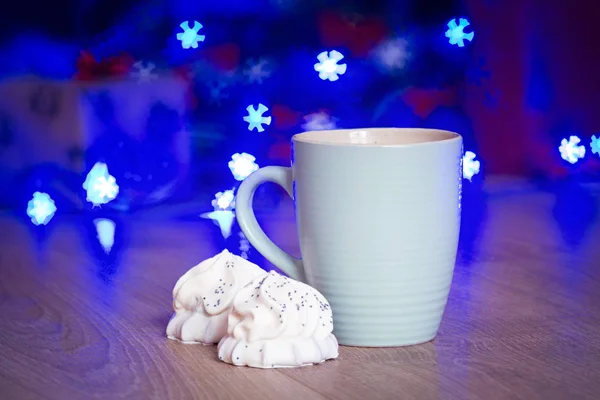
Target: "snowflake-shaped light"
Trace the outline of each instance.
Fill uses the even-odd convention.
[[[87,197],[87,201],[91,202],[94,206],[98,205],[105,204],[115,199],[119,191],[119,187],[116,182],[115,178],[109,174],[108,169],[106,164],[99,162],[97,162],[88,173],[85,181],[82,186],[86,191]]]
[[[116,223],[109,219],[99,218],[101,219],[94,219],[93,222],[96,228],[97,236],[99,242],[107,254],[110,252],[114,244],[114,239]]]
[[[32,223],[35,225],[46,225],[53,217],[57,209],[53,200],[47,193],[39,192],[36,191],[33,195],[32,199],[28,202],[27,209],[27,214],[31,219]]]
[[[405,39],[399,38],[387,40],[376,47],[373,53],[374,60],[381,69],[390,72],[402,69],[405,67],[409,54],[407,50],[408,43]]]
[[[223,237],[226,239],[231,235],[231,231],[235,217],[235,213],[230,210],[216,210],[211,212],[201,214],[201,218],[211,219],[215,224],[219,226]]]
[[[489,80],[491,73],[487,67],[485,59],[483,57],[479,57],[477,61],[470,67],[466,71],[466,76],[469,83],[473,83],[477,86],[482,86],[485,81]]]
[[[345,57],[341,53],[335,50],[329,52],[325,51],[321,52],[317,57],[319,62],[314,65],[315,71],[319,72],[319,76],[321,80],[337,81],[340,77],[337,75],[342,75],[346,72],[347,68],[347,64],[342,64],[338,65],[337,63]]]
[[[145,64],[141,61],[137,61],[133,66],[134,70],[131,75],[138,80],[138,83],[148,82],[157,78],[157,75],[153,71],[156,67],[154,63],[150,62]]]
[[[219,80],[219,81],[212,82],[208,84],[210,102],[219,105],[221,104],[221,100],[225,99],[229,97],[229,93],[224,90],[229,86],[224,82]]]
[[[231,231],[235,217],[233,210],[235,206],[235,202],[234,189],[216,193],[215,198],[211,201],[214,211],[201,214],[201,218],[211,219],[215,224],[219,226],[223,237],[227,238],[231,235]]]
[[[247,68],[243,72],[247,79],[248,83],[254,83],[263,84],[264,79],[268,78],[271,74],[271,70],[267,68],[269,63],[264,59],[259,59],[258,61],[252,60],[247,61]]]
[[[464,155],[462,160],[463,172],[463,178],[467,179],[471,182],[472,177],[480,172],[480,161],[474,159],[477,157],[476,154],[470,151],[466,151]]]
[[[198,35],[198,31],[204,26],[197,21],[194,21],[194,26],[190,29],[188,21],[185,21],[180,24],[180,26],[184,32],[177,34],[177,40],[181,40],[182,48],[185,49],[194,48],[194,49],[198,47],[198,42],[202,42],[206,39],[204,35]]]
[[[458,25],[455,19],[450,20],[447,25],[448,29],[444,35],[449,38],[449,43],[453,45],[457,45],[460,47],[464,47],[464,40],[472,41],[474,37],[474,32],[466,33],[464,32],[464,28],[470,25],[470,22],[464,18],[460,18]]]
[[[222,210],[233,210],[235,207],[235,197],[234,192],[235,189],[227,190],[215,194],[215,199],[212,200],[211,205],[213,206],[215,211]]]
[[[591,138],[591,140],[590,147],[593,154],[596,154],[600,156],[600,135],[597,139],[594,135]]]
[[[270,125],[271,123],[272,117],[263,117],[263,113],[268,112],[268,108],[262,104],[258,104],[258,109],[255,109],[253,105],[249,105],[246,109],[248,112],[248,116],[243,117],[244,121],[249,122],[248,130],[252,131],[255,127],[259,133],[264,131],[262,124]]]
[[[305,131],[309,131],[330,130],[336,129],[336,124],[334,119],[324,112],[315,113],[309,114],[304,117],[305,123],[301,126]]]
[[[232,157],[232,161],[229,161],[228,166],[232,173],[234,177],[237,181],[242,181],[252,173],[259,169],[259,166],[254,162],[256,158],[250,154],[246,153],[235,153]]]
[[[579,159],[584,158],[586,149],[583,145],[578,145],[581,139],[576,136],[570,136],[568,141],[564,137],[562,140],[559,149],[561,156],[564,160],[574,165]]]

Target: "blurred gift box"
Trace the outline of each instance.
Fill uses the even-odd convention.
[[[154,204],[187,196],[189,192],[190,139],[184,123],[187,106],[188,82],[177,76],[150,76],[94,80],[50,81],[32,77],[16,78],[0,82],[0,186],[0,206],[23,207],[34,191],[46,191],[59,205],[80,209],[92,206],[86,203],[86,193],[82,186],[86,175],[97,162],[104,162],[119,186],[119,195],[106,206],[124,210]]]

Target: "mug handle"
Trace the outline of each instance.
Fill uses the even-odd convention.
[[[255,216],[252,206],[254,195],[258,187],[265,182],[273,182],[285,189],[289,196],[293,199],[293,182],[292,169],[287,167],[273,166],[268,166],[259,169],[244,179],[238,189],[235,201],[236,203],[236,218],[241,229],[250,243],[268,260],[277,267],[287,274],[290,278],[305,282],[305,275],[302,260],[295,258],[284,251],[271,241],[259,225]]]

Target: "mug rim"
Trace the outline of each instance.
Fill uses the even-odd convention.
[[[409,128],[387,127],[379,127],[377,128],[332,129],[330,130],[308,131],[296,134],[292,136],[292,142],[313,145],[319,145],[341,147],[378,147],[395,148],[438,145],[443,144],[448,144],[453,142],[462,140],[462,136],[458,133],[447,130],[431,128]],[[380,132],[389,131],[396,131],[400,133],[406,133],[410,131],[414,132],[433,133],[440,135],[446,135],[446,137],[440,138],[432,138],[432,140],[409,143],[366,143],[346,141],[321,140],[317,139],[307,139],[306,136],[321,135],[327,136],[328,133],[337,132],[359,132],[362,131]]]

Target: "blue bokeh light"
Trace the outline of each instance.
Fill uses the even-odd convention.
[[[143,83],[152,81],[157,79],[159,75],[154,72],[156,66],[154,63],[150,62],[145,63],[141,61],[139,61],[132,65],[134,70],[131,75],[133,78],[137,79],[138,83]]]
[[[54,201],[47,193],[41,192],[34,192],[32,199],[28,202],[27,209],[27,214],[31,219],[32,223],[35,225],[46,225],[53,217],[57,209]]]
[[[248,84],[262,84],[265,80],[271,76],[272,72],[266,59],[261,58],[257,60],[247,60],[246,67],[243,71],[244,76],[245,75]]]
[[[463,178],[471,181],[472,177],[480,172],[480,161],[476,160],[476,154],[470,151],[466,151],[463,157],[462,163],[463,167]]]
[[[116,198],[119,192],[119,188],[114,177],[110,175],[106,164],[98,162],[92,168],[88,174],[82,186],[86,191],[87,196],[86,200],[96,206],[108,203]]]
[[[255,129],[259,132],[263,132],[265,130],[262,125],[263,124],[270,125],[272,121],[272,116],[264,117],[263,114],[269,110],[266,106],[262,104],[258,104],[258,108],[255,109],[253,105],[249,105],[246,109],[248,112],[248,116],[243,117],[244,121],[248,122],[248,130],[253,131],[251,130]]]
[[[559,151],[562,159],[572,164],[576,163],[585,156],[586,150],[585,146],[578,144],[582,141],[580,138],[574,135],[571,135],[568,140],[565,138],[563,138],[559,147]]]
[[[185,21],[180,24],[180,26],[184,32],[178,33],[177,38],[181,43],[182,48],[185,49],[194,48],[194,49],[198,48],[198,42],[203,42],[206,36],[198,34],[199,30],[204,26],[197,21],[194,21],[194,26],[190,29],[189,21]]]
[[[345,74],[347,70],[347,64],[338,64],[344,57],[341,53],[335,50],[329,51],[331,52],[324,51],[320,53],[317,57],[319,62],[314,65],[314,69],[319,73],[319,78],[323,80],[336,81],[339,79],[339,75]]]
[[[234,177],[237,181],[242,181],[246,178],[252,173],[259,169],[259,165],[255,163],[256,158],[252,155],[244,152],[245,153],[235,153],[232,157],[231,161],[229,161],[228,166],[232,173]]]
[[[591,138],[590,148],[592,153],[597,155],[600,156],[600,135],[597,139],[594,134]]]
[[[233,210],[235,207],[235,189],[229,189],[231,190],[226,190],[222,192],[217,192],[214,199],[212,200],[211,204],[214,208],[215,211],[224,210]]]
[[[470,42],[474,39],[474,32],[467,33],[463,32],[466,27],[470,26],[470,22],[464,18],[460,18],[458,25],[455,19],[450,20],[447,25],[448,29],[445,34],[446,37],[449,38],[449,43],[453,45],[458,45],[458,47],[464,47],[465,45],[464,41],[466,40]]]

